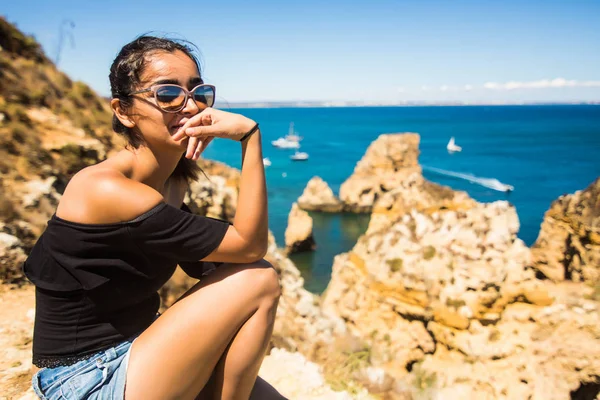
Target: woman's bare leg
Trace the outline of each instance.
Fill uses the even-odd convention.
[[[223,398],[248,398],[254,382],[264,351],[264,343],[270,335],[280,290],[276,272],[268,263],[263,261],[255,264],[236,264],[224,265],[195,286],[182,299],[172,306],[143,333],[137,338],[132,347],[127,375],[126,396],[127,400],[146,399],[194,399],[204,386],[235,337],[247,325],[262,333],[242,335],[247,348],[234,351],[244,360],[230,364],[229,369],[225,360],[223,372],[230,371],[235,377],[236,371],[254,373],[251,386],[247,379],[237,378],[242,386],[235,388],[235,392]]]
[[[215,388],[214,399],[248,399],[253,388],[272,333],[277,307],[267,304],[258,309],[254,315],[239,330],[225,351],[215,370]]]

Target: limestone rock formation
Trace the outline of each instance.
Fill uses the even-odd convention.
[[[362,159],[357,163],[353,175],[342,184],[340,191],[340,197],[344,204],[344,209],[355,212],[371,212],[369,230],[384,229],[394,218],[402,215],[414,209],[430,213],[438,209],[466,210],[476,204],[465,192],[455,191],[447,187],[425,180],[418,162],[419,146],[419,135],[411,133],[403,134],[389,134],[381,135],[370,145]]]
[[[552,302],[535,280],[533,271],[526,269],[529,259],[529,251],[516,236],[519,225],[515,210],[506,201],[478,206],[466,211],[435,212],[429,215],[414,210],[393,222],[387,229],[369,233],[361,237],[351,253],[340,255],[335,259],[331,281],[324,297],[324,307],[345,319],[353,331],[357,331],[359,336],[373,338],[373,349],[381,353],[381,363],[393,364],[400,371],[407,365],[434,351],[434,342],[422,321],[432,321],[457,329],[467,329],[473,319],[484,321],[494,320],[507,304],[519,298],[527,299],[530,292],[540,291],[539,296],[529,295],[537,302]]]
[[[298,199],[298,204],[301,209],[309,211],[338,212],[342,211],[343,207],[343,203],[335,196],[328,184],[319,177],[315,175],[308,183],[302,194]]]
[[[304,281],[299,271],[283,250],[278,248],[272,235],[270,235],[268,252],[266,258],[279,273],[282,290],[282,295],[279,302],[272,342],[273,346],[282,348],[292,351],[299,351],[313,361],[318,351],[331,345],[335,337],[345,335],[346,327],[340,318],[328,314],[320,308],[320,301],[318,296],[307,291],[304,287]]]
[[[288,253],[292,253],[306,251],[314,250],[316,246],[313,236],[313,223],[312,219],[307,212],[300,209],[297,203],[293,203],[288,219],[288,225],[285,232],[285,243]]]
[[[357,212],[370,212],[375,202],[382,194],[399,186],[401,182],[414,173],[420,174],[421,168],[418,163],[418,151],[419,135],[412,133],[408,134],[383,134],[369,146],[364,157],[358,162],[351,177],[342,184],[340,190],[340,198],[348,211]]]
[[[600,306],[591,287],[585,286],[554,286],[535,278],[530,259],[530,252],[516,236],[518,221],[514,208],[505,202],[478,205],[466,211],[437,211],[430,215],[413,211],[397,219],[386,229],[365,234],[351,252],[336,257],[331,281],[323,297],[323,309],[344,319],[350,332],[369,344],[371,366],[382,368],[393,381],[390,391],[415,398],[479,398],[510,399],[514,398],[563,399],[587,384],[592,384],[599,375],[598,350],[600,346],[599,316]]]
[[[551,204],[550,209],[546,212],[538,238],[532,248],[535,268],[553,281],[569,280],[587,282],[593,285],[600,285],[600,177],[586,189],[569,195],[562,196]]]
[[[437,210],[444,210],[465,211],[475,206],[476,202],[468,196],[466,192],[452,190],[451,188],[428,181],[419,173],[413,173],[401,182],[398,187],[382,194],[378,197],[373,206],[368,231],[371,232],[387,228],[392,221],[412,210],[420,211],[430,215]]]
[[[468,330],[461,331],[431,322],[427,325],[439,345],[434,355],[426,355],[424,360],[412,366],[412,371],[398,386],[410,390],[415,397],[432,398],[549,399],[594,399],[598,393],[597,383],[600,371],[600,334],[599,303],[581,297],[582,286],[564,283],[559,285],[545,285],[555,300],[554,305],[542,307],[519,302],[508,305],[497,323],[485,325],[474,321]],[[585,288],[583,292],[589,292],[591,288]]]
[[[203,159],[199,162],[205,176],[201,175],[198,181],[192,182],[188,191],[185,197],[184,202],[189,206],[193,213],[219,219],[232,221],[235,214],[235,210],[237,203],[240,175],[240,171],[234,168],[229,167],[222,163]]]

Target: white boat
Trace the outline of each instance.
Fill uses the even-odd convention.
[[[450,152],[458,152],[462,151],[462,147],[455,144],[455,140],[454,137],[451,137],[447,145],[447,150]]]
[[[297,134],[294,129],[294,123],[291,121],[290,126],[288,133],[285,137],[281,137],[276,140],[271,142],[273,146],[280,148],[285,148],[287,149],[292,148],[296,149],[300,148],[300,142],[303,138]]]
[[[264,157],[266,158],[263,158],[263,163],[265,167],[271,166],[272,164],[269,158],[268,157]]]
[[[295,154],[291,155],[290,158],[291,160],[298,161],[304,161],[308,159],[309,157],[308,153],[304,152],[300,152],[296,151]]]
[[[293,141],[288,140],[284,138],[278,138],[277,140],[271,141],[271,143],[274,147],[288,149],[296,149],[300,148],[300,146],[299,142]]]
[[[291,141],[300,142],[303,138],[297,134],[294,129],[294,123],[292,122],[291,121],[290,126],[288,132],[288,133],[285,137],[285,139]]]

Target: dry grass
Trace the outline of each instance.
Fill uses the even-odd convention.
[[[356,394],[364,388],[357,380],[360,371],[364,369],[370,365],[371,353],[371,347],[364,343],[359,342],[356,338],[350,337],[338,339],[332,348],[328,349],[326,360],[323,364],[323,374],[326,381],[334,391],[345,391],[351,394]]]

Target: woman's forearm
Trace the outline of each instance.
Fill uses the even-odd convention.
[[[260,129],[242,143],[242,166],[241,179],[236,213],[234,221],[234,226],[238,232],[251,246],[261,257],[265,255],[268,244],[268,219],[267,194],[261,142],[262,141]]]

